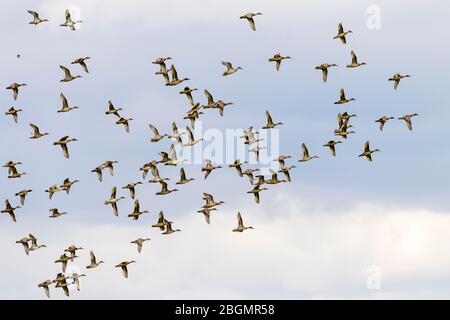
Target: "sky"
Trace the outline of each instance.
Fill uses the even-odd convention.
[[[15,102],[10,91],[0,88],[1,165],[11,160],[24,162],[18,169],[28,174],[19,179],[7,179],[7,169],[0,170],[0,199],[18,203],[15,193],[25,188],[32,189],[23,208],[17,210],[17,224],[0,214],[0,299],[46,299],[37,284],[61,272],[55,261],[71,243],[85,248],[70,268],[86,273],[81,291],[71,290],[71,299],[340,299],[449,298],[450,253],[447,247],[450,207],[447,165],[450,157],[445,137],[449,134],[446,84],[449,80],[447,60],[450,44],[442,40],[450,5],[442,1],[365,1],[208,1],[204,0],[140,1],[35,1],[32,6],[7,0],[0,3],[5,18],[0,21],[0,34],[3,42],[0,58],[1,87],[20,82],[28,83]],[[159,186],[146,183],[136,189],[141,208],[151,212],[134,222],[125,216],[132,211],[133,201],[121,186],[142,180],[139,166],[158,157],[158,151],[169,151],[170,140],[150,144],[149,122],[165,134],[174,120],[181,130],[190,123],[182,118],[189,107],[187,99],[178,93],[184,85],[166,88],[152,61],[161,56],[171,56],[181,78],[190,77],[187,85],[200,89],[194,93],[194,100],[205,104],[204,88],[216,98],[235,103],[220,117],[216,109],[204,112],[199,135],[264,126],[266,109],[280,125],[275,143],[281,154],[292,155],[292,182],[272,186],[261,194],[261,204],[254,203],[248,181],[229,168],[217,169],[204,181],[200,163],[182,165],[193,182],[179,187],[180,191],[167,196],[156,197]],[[322,145],[333,138],[337,113],[345,111],[359,115],[351,120],[356,133],[338,146],[335,158]],[[208,225],[197,211],[203,204],[203,191],[224,202]],[[105,116],[108,99],[121,108],[124,116],[133,118],[129,135],[115,123],[113,116]],[[161,209],[182,231],[167,237],[151,227]],[[26,256],[16,241],[31,232],[47,247]],[[80,180],[69,194],[57,193],[51,201],[43,190],[67,178]],[[410,132],[400,120],[391,120],[381,133],[374,121],[383,115],[398,117],[418,112]],[[74,32],[62,27],[65,8],[79,8],[82,26]],[[119,203],[119,219],[103,204],[114,185],[126,199]],[[113,177],[106,172],[102,183],[91,170],[107,160],[118,160]],[[54,142],[67,134],[80,140],[69,145],[71,158],[66,160]],[[380,148],[372,163],[357,156],[368,139],[372,148]],[[351,31],[347,46],[333,39],[340,21]],[[240,234],[233,233],[238,210],[253,229]],[[302,141],[319,159],[303,164],[298,162]],[[29,139],[30,121],[51,134],[36,141]],[[334,105],[341,87],[358,100],[343,106]],[[352,49],[368,65],[352,70],[346,68]],[[324,63],[337,63],[324,84],[315,66]],[[283,62],[279,72],[266,60],[278,52],[293,58]],[[129,280],[113,267],[122,260],[137,260],[130,268]],[[61,92],[79,109],[59,115]],[[83,78],[62,84],[61,63]],[[160,171],[172,187],[180,169],[160,166]],[[249,12],[263,12],[255,18],[257,31],[253,32],[240,16]],[[106,263],[93,270],[83,269],[89,262],[89,249]],[[37,26],[29,25],[29,8],[51,21]],[[387,79],[397,72],[413,76],[402,81],[396,92]],[[244,70],[224,78],[223,59]],[[69,62],[88,55],[89,75]],[[3,113],[10,107],[22,108],[18,125]],[[139,237],[151,237],[140,255],[130,241]],[[51,207],[70,213],[54,220],[48,218]],[[379,10],[379,28],[372,28],[373,10]],[[52,289],[52,298],[65,299],[62,290]],[[206,140],[199,148],[208,149]]]

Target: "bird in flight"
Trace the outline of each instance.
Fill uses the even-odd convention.
[[[36,26],[41,23],[46,22],[50,21],[49,20],[40,18],[38,13],[34,11],[30,10],[27,10],[28,13],[33,16],[33,21],[29,22],[29,24],[32,24]]]
[[[340,39],[343,44],[345,44],[347,43],[346,36],[347,34],[352,33],[354,33],[351,30],[345,31],[344,30],[342,23],[339,23],[338,28],[338,34],[332,38],[335,39]]]
[[[254,18],[255,16],[262,15],[261,11],[256,13],[248,13],[244,15],[241,16],[240,19],[245,19],[249,22],[250,28],[254,31],[256,31],[256,28]]]

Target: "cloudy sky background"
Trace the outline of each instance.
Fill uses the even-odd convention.
[[[0,59],[1,84],[4,88],[13,82],[27,82],[16,103],[7,89],[0,96],[0,104],[5,112],[11,105],[24,109],[17,124],[3,114],[0,118],[1,164],[9,160],[22,161],[26,176],[13,182],[2,169],[0,196],[17,204],[14,193],[25,188],[33,189],[24,207],[17,211],[18,224],[13,224],[6,215],[0,216],[0,250],[1,254],[0,298],[46,298],[37,284],[61,271],[53,261],[72,243],[86,248],[75,265],[86,266],[91,248],[106,263],[83,278],[81,292],[72,293],[73,298],[149,299],[201,298],[449,298],[450,259],[448,230],[450,226],[449,171],[447,87],[449,42],[442,40],[449,4],[431,0],[426,7],[421,1],[319,1],[304,3],[297,1],[86,1],[39,1],[32,7],[8,0],[0,3],[5,19],[0,20],[3,43]],[[168,141],[150,144],[149,122],[165,133],[173,120],[182,128],[189,123],[181,119],[188,106],[187,99],[178,93],[182,87],[167,88],[151,63],[156,57],[170,55],[180,77],[190,77],[189,86],[199,88],[193,99],[204,104],[203,89],[207,89],[218,99],[235,102],[222,119],[214,109],[203,116],[203,130],[259,127],[264,124],[264,111],[269,109],[275,121],[282,121],[279,151],[298,160],[302,141],[321,159],[298,166],[292,173],[293,183],[274,186],[262,194],[261,205],[255,204],[247,181],[228,168],[216,171],[204,182],[198,165],[185,165],[186,172],[197,179],[170,196],[154,197],[160,186],[146,184],[136,191],[142,207],[152,213],[135,222],[125,216],[132,210],[132,201],[122,189],[119,193],[129,198],[119,203],[120,218],[113,217],[110,207],[102,205],[113,187],[140,180],[139,167],[170,147]],[[357,133],[338,147],[336,159],[321,145],[332,138],[337,113],[343,111],[359,114],[352,122]],[[207,226],[198,210],[204,190],[226,203]],[[82,74],[84,78],[62,85],[60,67],[81,56],[90,56],[88,76],[77,66],[70,66],[74,74]],[[183,231],[166,238],[150,227],[161,209]],[[124,109],[123,115],[132,118],[130,135],[114,124],[113,116],[104,116],[108,99]],[[72,4],[81,7],[82,28],[74,32],[61,27],[65,9]],[[385,114],[397,116],[417,112],[411,133],[402,121],[392,120],[381,134],[373,121]],[[15,241],[31,232],[49,247],[26,256]],[[59,192],[50,202],[44,190],[68,177],[81,180],[68,196]],[[89,171],[107,159],[118,160],[114,177],[105,175],[103,184]],[[52,143],[66,134],[81,140],[70,145],[71,157],[68,161]],[[381,30],[367,28],[367,8],[375,3],[381,9]],[[367,139],[381,150],[371,163],[357,157]],[[366,284],[370,265],[381,270],[381,290],[369,290]],[[237,210],[241,212],[246,223],[257,228],[242,234],[232,234]],[[340,21],[355,33],[348,37],[348,46],[332,39]],[[314,66],[325,62],[338,64],[325,85]],[[238,16],[251,11],[264,12],[256,19],[257,31],[253,32]],[[125,259],[136,259],[127,281],[113,265]],[[266,60],[276,52],[293,57],[277,71]],[[223,79],[221,60],[229,60],[245,70]],[[342,67],[349,63],[351,49],[369,65],[352,71]],[[396,72],[412,74],[395,92],[387,79]],[[51,135],[32,142],[28,122],[34,122]],[[33,27],[26,9],[34,9],[52,22]],[[345,106],[334,106],[340,88],[359,100]],[[58,115],[61,91],[78,110]],[[140,236],[152,238],[139,256],[130,241]],[[56,207],[70,214],[50,221],[47,210]],[[161,167],[161,174],[176,180],[179,168]],[[53,298],[63,298],[61,290],[52,290]]]

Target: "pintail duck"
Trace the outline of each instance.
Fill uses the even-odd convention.
[[[332,155],[335,156],[336,156],[336,152],[335,147],[336,144],[342,143],[341,141],[337,141],[331,140],[322,146],[327,147],[330,149]]]
[[[274,161],[278,161],[280,165],[280,166],[284,166],[285,164],[285,160],[292,158],[290,155],[279,155],[278,157],[273,160]]]
[[[135,120],[132,118],[128,118],[120,117],[116,122],[117,125],[123,125],[125,129],[125,130],[128,134],[130,132],[129,125],[129,121]]]
[[[127,189],[129,190],[131,199],[135,199],[135,190],[136,186],[142,184],[142,182],[137,182],[135,183],[129,183],[125,186],[121,188],[123,189]]]
[[[335,64],[329,64],[325,63],[315,67],[316,70],[321,70],[322,72],[322,78],[325,83],[327,81],[328,73],[328,68],[332,67],[336,67],[339,65]]]
[[[199,107],[199,103],[198,103],[194,106],[193,110],[189,111],[185,117],[182,118],[185,119],[190,120],[191,126],[193,128],[195,128],[195,124],[197,119],[198,119],[200,114],[203,114],[203,112],[199,112],[198,109],[199,111],[198,105]]]
[[[161,58],[157,58],[154,62],[153,60],[152,64],[157,64],[159,65],[165,63],[165,61],[173,59],[170,57],[159,57]]]
[[[76,245],[73,245],[69,246],[66,250],[65,248],[64,252],[70,253],[71,256],[70,256],[72,263],[76,257],[76,251],[81,250],[85,249],[84,248],[75,246]]]
[[[69,136],[64,136],[59,140],[53,143],[53,145],[57,145],[61,146],[63,153],[63,154],[65,158],[69,158],[69,152],[67,144],[71,142],[78,141],[80,141],[74,138],[70,139]]]
[[[255,175],[255,180],[253,184],[259,187],[260,186],[264,185],[265,183],[266,185],[266,181],[264,175],[257,175],[256,177]]]
[[[192,146],[198,143],[199,142],[203,141],[203,138],[202,138],[195,140],[194,137],[193,133],[189,127],[187,125],[186,127],[186,133],[188,137],[189,141],[185,144],[182,145],[185,146]]]
[[[69,288],[68,290],[69,283],[67,283],[67,281],[68,277],[67,277],[62,273],[58,273],[57,277],[53,280],[53,283],[56,283],[55,287],[58,288],[62,288],[65,295],[68,296],[69,296]]]
[[[61,102],[62,100],[62,105],[61,109],[56,112],[61,113],[63,113],[68,112],[75,109],[79,109],[79,107],[77,106],[70,107],[67,99],[63,93],[61,93],[60,96]]]
[[[178,130],[177,126],[175,122],[173,122],[172,125],[172,134],[168,135],[168,138],[176,140],[178,144],[183,145],[182,136],[182,135],[186,134],[185,132],[179,133]]]
[[[389,81],[393,81],[394,83],[394,90],[397,90],[399,84],[402,79],[412,77],[409,75],[402,75],[398,73],[397,73],[392,76],[392,77],[387,80]]]
[[[21,239],[16,241],[15,243],[20,244],[22,245],[27,256],[29,255],[29,245],[28,243],[30,242],[30,238],[28,237],[24,237]]]
[[[164,165],[175,166],[176,166],[179,164],[184,162],[186,160],[180,160],[177,158],[177,154],[175,148],[176,147],[172,144],[171,143],[170,150],[170,160],[164,163]]]
[[[151,173],[154,178],[151,180],[149,180],[149,183],[158,183],[161,181],[167,181],[171,179],[167,178],[161,178],[159,171],[156,165],[152,162],[150,164],[150,169]]]
[[[77,183],[81,182],[78,180],[70,181],[69,177],[68,179],[67,177],[63,182],[63,184],[59,187],[63,190],[66,191],[67,194],[69,194],[72,186],[76,183]]]
[[[5,112],[5,115],[9,116],[8,115],[12,116],[15,123],[18,123],[18,113],[23,111],[23,110],[19,108],[20,109],[14,109],[16,108],[12,107]]]
[[[51,212],[51,216],[50,214],[49,218],[57,218],[63,215],[68,214],[67,212],[58,212],[60,211],[56,208],[53,208],[49,210]]]
[[[123,275],[126,278],[128,278],[128,265],[132,264],[137,262],[133,260],[130,261],[124,261],[115,266],[117,268],[121,268]]]
[[[121,118],[121,117],[118,112],[124,110],[121,108],[115,108],[111,100],[109,100],[108,103],[108,109],[105,113],[106,115],[110,115],[112,114],[119,118]]]
[[[399,120],[403,120],[405,121],[407,126],[409,130],[412,130],[412,117],[418,116],[418,114],[416,113],[412,114],[409,114],[402,117],[398,118]]]
[[[165,86],[175,86],[185,81],[191,80],[189,78],[185,78],[181,79],[178,78],[177,72],[174,66],[175,65],[171,65],[171,68],[169,69],[171,76],[171,80],[165,84],[167,85]]]
[[[29,239],[31,242],[31,246],[29,248],[30,251],[34,251],[42,248],[46,248],[46,245],[38,245],[37,240],[37,239],[33,234],[29,234]]]
[[[50,298],[50,291],[49,286],[53,284],[55,282],[51,280],[46,280],[38,284],[39,289],[40,288],[43,288],[45,293],[48,298]]]
[[[49,199],[52,199],[53,195],[58,192],[61,191],[63,191],[56,185],[54,185],[50,187],[46,190],[44,191],[47,192],[49,195]]]
[[[253,132],[253,127],[249,127],[249,128],[244,130],[244,135],[239,138],[244,138],[244,144],[249,145],[260,142],[260,141],[264,141],[264,139],[260,139],[255,137],[255,134],[259,134],[259,132],[257,131]]]
[[[166,83],[170,82],[168,76],[168,72],[167,67],[165,61],[172,59],[171,57],[161,57],[152,62],[152,64],[156,64],[160,66],[160,70],[157,72],[155,72],[155,75],[163,75],[164,78]]]
[[[13,212],[17,209],[21,208],[21,206],[12,207],[8,199],[6,200],[5,201],[5,207],[2,211],[1,209],[1,213],[5,213],[9,214],[10,217],[13,222],[16,222],[15,212]]]
[[[206,105],[202,105],[201,108],[206,109],[212,108],[215,107],[216,103],[212,95],[209,91],[205,89],[204,92],[205,95],[207,99],[207,103]]]
[[[247,169],[242,173],[245,175],[249,178],[250,183],[252,186],[254,182],[254,178],[253,173],[258,172],[261,170],[259,169],[249,169],[251,168]]]
[[[229,164],[230,169],[231,168],[235,168],[238,173],[238,174],[241,178],[243,175],[242,168],[240,167],[244,164],[247,164],[247,161],[243,162],[243,163],[238,159],[236,160],[235,160],[233,164]]]
[[[260,151],[268,148],[264,147],[256,146],[249,150],[249,152],[251,152],[255,154],[256,161],[258,162],[259,160]]]
[[[157,142],[164,138],[168,136],[167,134],[160,135],[158,129],[154,126],[151,124],[148,125],[153,133],[153,137],[151,138],[151,142]]]
[[[201,171],[206,173],[205,174],[204,179],[206,179],[210,174],[213,170],[218,169],[223,167],[219,166],[216,166],[212,165],[212,161],[208,159],[205,159],[205,163],[204,167],[201,168]]]
[[[195,180],[196,179],[192,178],[187,179],[186,176],[184,168],[180,168],[180,178],[178,182],[175,183],[179,185],[181,184],[185,184],[190,182],[191,181]]]
[[[233,105],[233,102],[225,102],[221,100],[218,100],[212,108],[217,109],[219,109],[219,113],[223,118],[224,112],[225,107]]]
[[[32,190],[30,189],[25,189],[20,191],[16,193],[15,192],[15,196],[18,196],[20,198],[20,202],[22,206],[25,204],[25,200],[28,193],[32,192]]]
[[[140,211],[140,207],[139,200],[135,200],[134,205],[133,212],[128,215],[128,217],[130,217],[134,220],[138,220],[140,216],[141,215],[145,213],[150,213],[146,210],[144,211]]]
[[[16,168],[15,166],[13,167],[12,168],[10,174],[8,176],[9,179],[15,179],[23,177],[21,176],[28,174],[25,172],[19,173]]]
[[[96,257],[93,251],[90,251],[90,264],[87,266],[85,267],[88,269],[92,269],[97,267],[104,262],[102,261],[97,262]]]
[[[265,113],[266,119],[266,124],[267,125],[263,126],[263,129],[272,129],[276,127],[276,126],[283,125],[283,123],[282,122],[274,123],[270,114],[267,110]]]
[[[319,157],[315,155],[311,156],[310,157],[309,152],[307,147],[303,142],[302,145],[302,159],[299,160],[299,162],[305,162],[315,159]]]
[[[180,229],[173,229],[172,226],[172,222],[166,220],[164,221],[165,225],[165,231],[161,233],[164,235],[168,235],[176,232],[180,232],[182,230]]]
[[[183,90],[178,93],[186,95],[191,106],[193,106],[195,105],[192,94],[193,91],[197,91],[199,89],[195,88],[192,89],[187,86],[183,89]]]
[[[210,217],[211,211],[218,210],[215,208],[203,208],[200,210],[196,212],[200,213],[204,213],[203,214],[208,225],[209,223],[210,225]]]
[[[379,123],[379,125],[380,131],[383,131],[384,126],[387,121],[394,119],[394,117],[382,116],[384,117],[382,117],[375,121],[375,122]]]
[[[343,139],[347,139],[347,138],[349,134],[353,134],[357,132],[354,131],[340,130],[336,130],[334,133],[335,136],[339,136],[343,138]]]
[[[252,194],[254,195],[255,201],[258,205],[260,202],[260,197],[259,192],[266,190],[269,190],[266,188],[261,188],[260,185],[256,185],[253,189],[247,192],[247,193]]]
[[[110,175],[113,176],[114,174],[114,169],[113,165],[118,163],[118,161],[106,160],[102,165],[103,168],[108,168]]]
[[[19,92],[19,88],[23,86],[27,86],[27,84],[25,83],[17,83],[15,82],[13,83],[7,87],[5,88],[8,90],[12,90],[13,92],[13,96],[14,100],[18,100],[17,99]]]
[[[81,57],[83,58],[79,58],[71,62],[71,64],[79,64],[83,69],[86,73],[90,73],[89,72],[88,68],[85,62],[87,60],[92,59],[89,57]]]
[[[65,22],[59,26],[70,28],[73,31],[75,31],[76,27],[76,24],[83,22],[82,20],[73,21],[73,20],[69,11],[70,10],[66,10],[65,13]]]
[[[162,231],[164,231],[165,227],[165,221],[168,221],[164,218],[164,214],[162,210],[161,212],[160,210],[158,218],[157,223],[152,225],[152,227],[157,228],[158,228]]]
[[[279,180],[278,177],[277,172],[276,172],[271,169],[270,168],[271,178],[271,179],[264,182],[267,184],[273,184],[273,185],[284,182],[288,182],[287,181],[283,179],[284,180]]]
[[[204,191],[203,196],[203,198],[202,198],[205,202],[205,206],[204,204],[203,208],[212,208],[226,203],[222,201],[220,201],[216,202],[211,194],[205,193]]]
[[[246,227],[244,225],[242,217],[240,213],[241,212],[238,212],[237,217],[238,224],[237,228],[236,228],[231,231],[236,232],[242,232],[249,229],[255,229],[252,226]]]
[[[344,89],[341,89],[340,92],[340,99],[337,101],[333,103],[336,104],[344,104],[349,102],[352,101],[356,100],[357,99],[353,98],[348,99],[346,98]]]
[[[157,192],[156,195],[166,195],[173,192],[179,191],[180,190],[176,189],[169,190],[168,187],[167,183],[164,181],[159,181],[159,182],[161,185],[161,191]]]
[[[68,261],[72,259],[72,258],[66,255],[66,254],[62,254],[59,259],[55,260],[55,263],[61,263],[62,267],[62,271],[65,273],[67,267]],[[75,258],[78,258],[76,255]]]
[[[277,172],[282,173],[283,173],[286,178],[287,181],[290,182],[291,182],[291,179],[289,171],[292,169],[296,168],[296,166],[288,166],[282,165],[281,167],[280,165],[280,170]]]
[[[69,277],[74,281],[72,283],[79,292],[80,290],[80,283],[79,279],[82,277],[86,277],[87,276],[86,274],[82,274],[72,273],[73,274]]]
[[[353,50],[352,52],[351,50],[351,54],[352,60],[351,64],[347,65],[347,68],[354,68],[359,67],[367,64],[365,62],[359,63],[356,55]]]
[[[8,168],[8,174],[11,174],[12,173],[14,168],[17,166],[22,164],[22,162],[16,162],[9,160],[11,161],[6,162],[3,166],[4,168]]]

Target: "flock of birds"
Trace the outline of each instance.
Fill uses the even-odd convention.
[[[206,103],[202,104],[194,100],[193,93],[199,89],[186,86],[179,93],[186,96],[190,107],[182,119],[189,120],[191,127],[186,126],[184,132],[179,131],[177,125],[173,121],[171,133],[161,134],[157,128],[150,123],[149,127],[152,133],[151,142],[156,143],[166,138],[172,141],[169,152],[160,152],[160,159],[150,161],[141,167],[144,182],[149,172],[154,177],[147,182],[161,185],[161,190],[154,195],[161,196],[180,191],[175,188],[169,188],[168,179],[160,176],[158,165],[177,167],[183,163],[183,159],[178,159],[175,146],[192,147],[203,139],[194,137],[193,130],[196,122],[207,109],[218,109],[220,116],[224,116],[225,108],[233,103],[214,99],[211,93],[205,89]],[[247,177],[252,187],[247,193],[253,196],[256,203],[260,203],[260,193],[269,189],[263,186],[273,185],[291,181],[290,172],[296,166],[288,166],[285,161],[292,157],[288,155],[280,155],[274,160],[279,163],[279,171],[270,170],[271,175],[270,179],[259,173],[259,168],[243,168],[248,162],[237,159],[227,167],[235,169],[240,177]],[[50,297],[50,285],[63,289],[65,295],[69,296],[69,288],[72,284],[80,291],[80,278],[87,274],[65,274],[68,263],[78,258],[77,252],[84,248],[71,245],[53,262],[62,264],[62,272],[57,274],[55,279],[42,281],[38,286],[44,289],[46,295]],[[165,86],[176,86],[190,80],[189,78],[180,78],[174,65],[168,68],[166,64],[172,57],[161,57],[152,62],[160,68],[155,74],[162,76]],[[338,125],[333,134],[345,140],[351,134],[355,133],[349,120],[357,115],[344,112],[337,115]],[[258,161],[260,151],[265,148],[259,145],[259,132],[249,126],[241,137]],[[149,212],[141,209],[139,201],[136,197],[136,188],[144,183],[139,181],[126,184],[122,189],[127,190],[134,201],[133,211],[127,216],[137,221],[141,215]],[[225,202],[215,200],[212,194],[203,193],[204,204],[197,212],[203,214],[207,223],[211,223],[211,213]],[[14,194],[19,198],[20,205],[12,206],[9,199],[5,200],[5,207],[1,212],[9,215],[12,221],[16,222],[16,210],[24,206],[27,195],[33,190],[25,189]],[[122,108],[116,108],[110,100],[105,115],[115,116],[115,124],[123,126],[126,132],[130,132],[130,122],[134,119],[121,116]],[[158,229],[166,236],[182,230],[173,227],[174,222],[168,219],[161,210],[156,223],[151,226]],[[46,246],[39,244],[37,239],[32,233],[15,242],[21,245],[27,255]],[[60,184],[52,185],[45,191],[51,200],[55,193],[63,191],[69,194],[73,185],[80,181],[67,178]],[[118,161],[108,160],[91,170],[101,183],[103,176],[103,171],[107,169],[110,175],[114,175],[114,166]],[[18,171],[22,162],[9,161],[2,166],[8,169],[8,179],[20,179],[27,173]],[[126,197],[117,195],[117,187],[113,187],[109,198],[103,204],[110,206],[114,215],[119,216],[118,202]],[[68,136],[64,136],[52,144],[60,147],[65,158],[70,158],[68,144],[79,140]],[[205,159],[205,163],[201,169],[206,180],[214,171],[223,167]],[[281,126],[283,122],[274,122],[268,110],[265,113],[266,123],[261,129],[268,130]],[[235,68],[231,62],[223,61],[224,71],[223,76],[230,76],[243,69],[239,66]],[[65,11],[65,22],[60,25],[76,31],[76,24],[83,22],[73,20],[69,11]],[[301,158],[298,162],[303,163],[319,157],[310,154],[304,142],[301,146]],[[71,112],[79,107],[70,105],[66,97],[61,93],[61,108],[57,112]],[[30,123],[33,132],[29,139],[39,139],[49,136],[49,132],[42,132],[37,125]],[[339,65],[324,63],[314,68],[321,71],[323,81],[327,82],[329,69]],[[70,82],[83,77],[79,75],[72,76],[70,68],[60,65],[65,77],[60,82]],[[337,35],[333,38],[340,40],[343,44],[347,44],[347,37],[352,31],[344,31],[343,25],[339,23]],[[254,227],[244,225],[242,214],[237,212],[237,226],[232,232],[242,232]],[[371,148],[368,140],[360,156],[372,161],[372,154],[381,150]],[[267,61],[275,63],[275,69],[279,71],[283,60],[292,59],[277,53]],[[195,178],[187,178],[185,169],[181,167],[176,185],[180,186],[191,182]],[[14,83],[5,88],[12,91],[14,101],[18,99],[20,88],[28,85],[24,83]],[[71,64],[80,66],[85,73],[89,73],[87,62],[91,57],[83,57],[74,60]],[[248,21],[251,29],[256,31],[255,17],[263,13],[250,13],[239,17]],[[114,266],[121,269],[124,277],[128,279],[128,266],[136,262],[125,260]],[[359,62],[355,53],[351,50],[351,62],[346,68],[356,68],[364,66],[366,62]],[[98,268],[104,261],[98,261],[93,251],[90,251],[90,262],[86,269]],[[332,155],[336,157],[336,145],[342,143],[342,140],[330,140],[322,146],[329,148]],[[339,101],[333,102],[338,105],[350,103],[355,98],[347,98],[344,89],[340,89]],[[401,80],[410,76],[397,73],[387,80],[393,82],[396,91]],[[139,238],[130,242],[136,246],[139,254],[144,245],[151,238]],[[386,123],[395,117],[385,115],[375,121],[382,132]],[[49,20],[41,19],[38,13],[30,10],[33,20],[29,23],[36,26]],[[405,115],[397,119],[405,121],[408,129],[412,131],[412,119],[417,113]],[[23,110],[12,107],[4,114],[12,117],[18,123],[18,114]],[[68,213],[53,207],[50,211],[50,218],[57,218]],[[284,179],[279,178],[278,173],[283,174]]]

